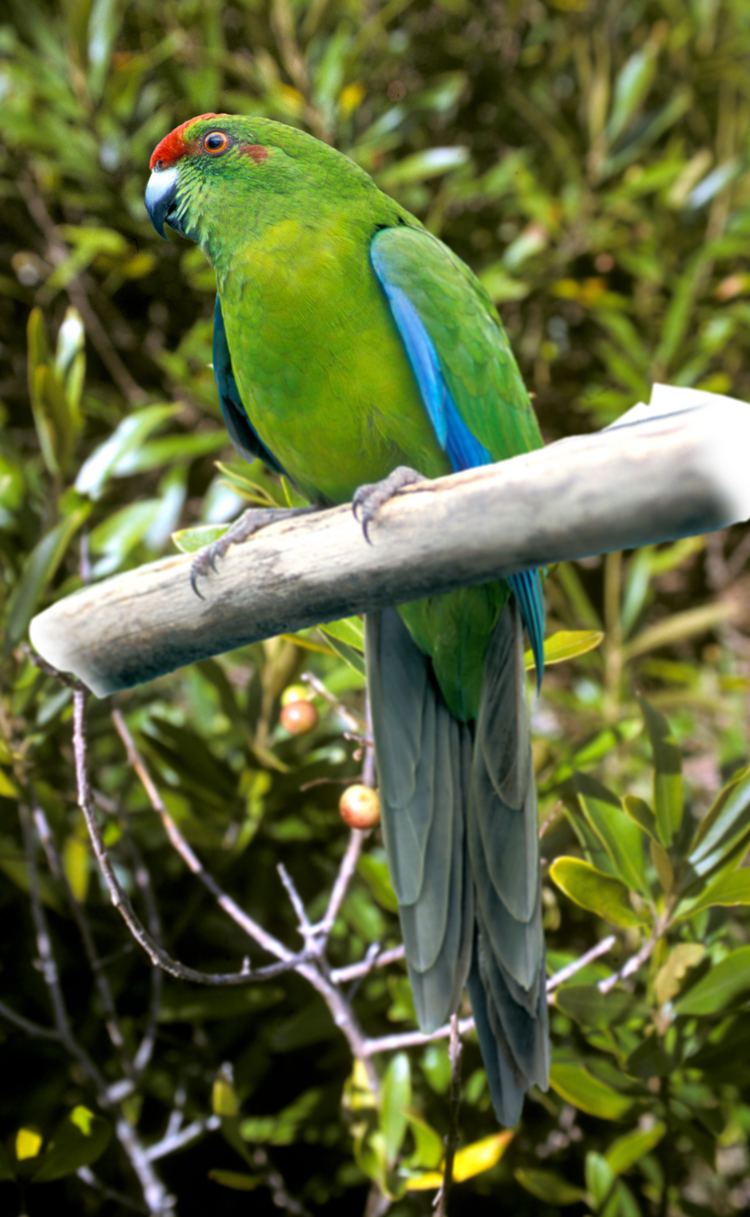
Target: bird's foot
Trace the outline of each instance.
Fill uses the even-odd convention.
[[[352,501],[353,516],[361,523],[365,539],[371,544],[369,533],[370,526],[376,518],[382,506],[408,485],[425,480],[424,475],[409,466],[398,466],[385,478],[379,482],[361,485],[354,493]]]
[[[256,532],[273,523],[316,510],[313,506],[293,508],[250,508],[244,511],[216,541],[200,550],[193,561],[190,570],[190,582],[195,595],[203,598],[198,586],[198,580],[216,571],[218,561],[223,558],[232,546],[244,542]]]

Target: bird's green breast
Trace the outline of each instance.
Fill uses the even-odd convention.
[[[302,491],[314,501],[346,502],[361,483],[383,479],[397,464],[410,464],[431,477],[449,472],[449,463],[436,440],[386,302],[369,263],[366,233],[345,234],[336,222],[308,228],[302,220],[280,221],[259,239],[247,241],[219,281],[222,309],[233,368],[243,402],[261,438]]]
[[[348,223],[345,233],[338,224],[309,226],[297,219],[280,221],[257,239],[248,239],[225,270],[216,269],[231,362],[242,400],[261,439],[305,495],[313,501],[335,503],[349,501],[358,486],[384,478],[398,465],[409,465],[431,478],[451,472],[450,462],[438,443],[387,304],[368,259],[370,233]],[[485,651],[498,613],[508,596],[506,584],[495,583],[411,602],[399,609],[419,647],[431,656],[438,681],[452,712],[463,720],[477,715]]]

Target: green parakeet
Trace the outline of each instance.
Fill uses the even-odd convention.
[[[222,410],[231,438],[241,452],[285,473],[314,505],[349,501],[363,483],[378,483],[400,465],[432,477],[525,452],[542,444],[539,430],[504,330],[486,293],[467,266],[347,157],[301,131],[258,117],[205,114],[181,124],[161,141],[153,153],[145,203],[159,233],[165,224],[202,246],[215,270],[214,366]],[[425,1032],[438,1028],[454,1011],[467,985],[495,1109],[504,1124],[517,1122],[528,1085],[547,1086],[548,1046],[536,804],[524,688],[523,625],[527,628],[540,674],[543,660],[543,601],[538,573],[525,572],[509,579],[420,600],[367,618],[366,649],[384,833],[419,1022]]]

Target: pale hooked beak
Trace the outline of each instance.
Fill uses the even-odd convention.
[[[159,235],[165,239],[164,224],[166,222],[179,233],[180,229],[176,221],[178,169],[173,166],[162,169],[154,169],[151,173],[145,192],[145,205],[154,227]]]

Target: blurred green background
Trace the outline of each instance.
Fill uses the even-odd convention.
[[[33,666],[24,640],[32,613],[82,584],[171,551],[175,529],[232,517],[246,492],[279,495],[279,486],[235,461],[221,425],[210,366],[213,275],[198,250],[176,239],[158,243],[141,204],[150,150],[173,125],[201,111],[258,112],[304,127],[347,152],[473,265],[500,308],[548,440],[604,425],[663,381],[750,398],[750,8],[744,0],[551,0],[225,3],[193,0],[6,0],[0,35],[2,210],[0,282],[0,610],[4,641],[0,691],[0,1198],[3,1214],[157,1212],[127,1146],[133,1132],[183,1217],[195,1213],[427,1214],[449,1112],[449,1068],[444,1043],[375,1058],[382,1092],[369,1095],[327,1008],[299,976],[239,989],[201,989],[167,978],[160,989],[110,904],[92,863],[75,802],[70,691]],[[742,867],[750,829],[747,722],[750,705],[750,541],[742,529],[555,570],[548,581],[550,629],[603,632],[601,646],[550,669],[534,721],[545,864],[562,855],[544,892],[551,973],[614,931],[612,950],[559,988],[552,1011],[553,1088],[532,1095],[513,1139],[482,1144],[497,1133],[474,1041],[464,1048],[460,1137],[471,1149],[450,1200],[450,1213],[688,1217],[750,1210],[750,955],[748,871]],[[283,860],[315,917],[321,915],[349,835],[336,811],[340,791],[359,773],[362,690],[355,623],[333,637],[313,631],[210,661],[115,699],[174,820],[228,893],[295,950],[301,942],[275,866]],[[153,889],[164,943],[183,961],[212,971],[238,968],[247,944],[171,850],[113,725],[109,701],[88,708],[93,791],[122,883],[146,918]],[[359,961],[373,941],[396,946],[399,933],[376,832],[350,886],[328,948],[332,966]],[[373,971],[349,997],[370,1036],[413,1030],[413,1009],[401,964]],[[281,694],[307,669],[323,682],[313,730],[294,736],[281,723]],[[38,961],[40,907],[59,972],[69,1035],[61,1035]],[[38,899],[34,900],[35,809],[55,842],[38,856]],[[96,968],[107,975],[121,1038],[114,1037]],[[607,993],[598,988],[633,956],[642,963]],[[95,1061],[109,1091],[104,1105],[84,1060]],[[96,969],[81,943],[82,921],[95,945]],[[194,1127],[182,1148],[169,1134]]]

